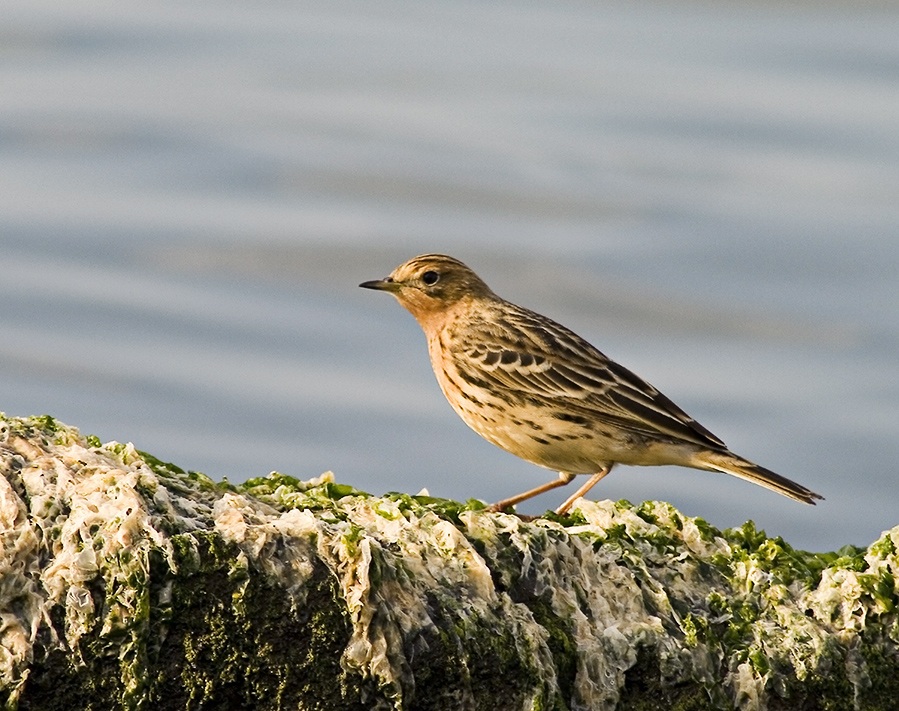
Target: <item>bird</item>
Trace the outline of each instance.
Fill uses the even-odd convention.
[[[652,385],[609,357],[571,330],[549,318],[505,300],[495,294],[473,270],[455,258],[440,254],[423,254],[400,264],[386,278],[360,283],[360,287],[390,293],[415,318],[426,336],[431,365],[444,396],[464,422],[487,441],[533,464],[558,472],[558,478],[492,504],[491,510],[503,511],[535,496],[570,483],[578,474],[590,477],[554,511],[563,516],[618,464],[637,466],[674,465],[728,474],[753,482],[797,501],[814,505],[820,494],[730,451],[724,442]]]

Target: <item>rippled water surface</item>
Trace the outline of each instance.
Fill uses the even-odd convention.
[[[163,459],[235,481],[277,470],[304,478],[332,469],[339,480],[376,493],[393,490],[492,500],[540,483],[552,475],[494,448],[469,431],[444,402],[430,372],[423,338],[413,320],[388,297],[355,287],[420,252],[443,251],[464,259],[501,294],[562,321],[659,387],[739,452],[819,491],[828,499],[813,509],[728,477],[674,468],[617,470],[597,488],[597,497],[666,500],[721,527],[749,519],[800,546],[819,550],[866,543],[899,521],[899,285],[899,11],[894,6],[751,3],[217,3],[76,3],[12,0],[0,29],[0,409],[14,415],[50,413],[104,439],[128,440]],[[547,495],[524,510],[536,512],[555,506],[564,495]]]

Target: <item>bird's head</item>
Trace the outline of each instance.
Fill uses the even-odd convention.
[[[487,285],[465,264],[449,256],[434,254],[428,254],[415,257],[397,267],[387,278],[364,282],[359,287],[385,291],[393,294],[402,306],[408,310],[423,326],[432,319],[441,315],[463,300],[476,300],[484,298],[496,298]]]

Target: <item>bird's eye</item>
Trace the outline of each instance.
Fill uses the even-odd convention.
[[[432,270],[430,270],[423,273],[421,277],[423,283],[429,286],[435,284],[439,279],[439,273]]]

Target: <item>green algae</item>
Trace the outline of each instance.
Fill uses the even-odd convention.
[[[153,619],[142,638],[144,649],[141,685],[130,692],[121,675],[122,661],[108,650],[118,639],[94,629],[80,641],[82,664],[73,665],[66,651],[56,650],[34,665],[24,693],[27,708],[67,711],[73,708],[94,709],[283,709],[303,707],[313,709],[362,709],[363,681],[339,667],[339,659],[349,635],[345,611],[335,601],[334,583],[323,566],[311,577],[306,606],[297,610],[285,591],[264,578],[234,571],[235,548],[216,535],[183,535],[170,562],[158,555],[152,569],[158,604],[153,606]],[[176,576],[170,566],[173,561],[182,571]]]
[[[225,491],[234,489],[226,482],[217,483],[201,471],[185,470],[172,463],[163,461],[148,453],[141,450],[135,450],[142,461],[158,476],[170,484],[174,481],[180,481],[204,491]]]
[[[322,565],[310,577],[305,606],[297,609],[288,593],[263,576],[255,575],[248,568],[234,565],[238,549],[214,534],[193,534],[193,540],[180,547],[185,557],[177,556],[174,562],[190,573],[180,575],[171,590],[170,613],[165,621],[166,633],[156,652],[155,674],[147,697],[153,705],[164,704],[169,708],[296,708],[302,699],[319,698],[318,708],[354,708],[351,698],[360,696],[360,681],[340,668],[338,661],[349,635],[345,612],[336,602],[334,584]]]

